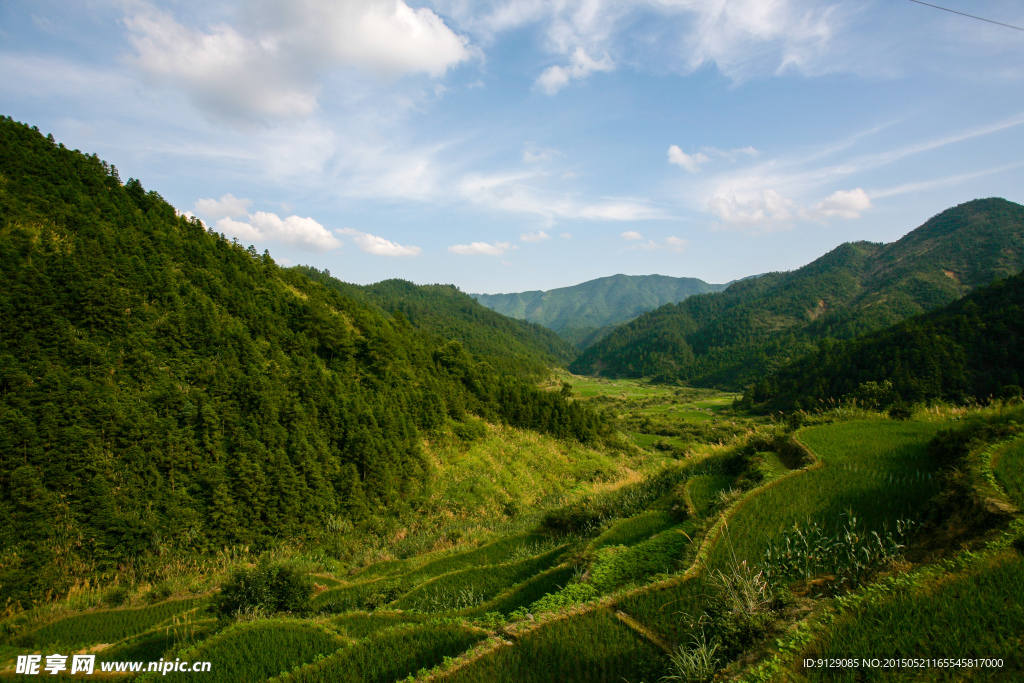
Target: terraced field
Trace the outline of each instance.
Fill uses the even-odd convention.
[[[142,608],[95,610],[35,625],[8,638],[0,654],[10,664],[17,653],[71,651],[109,642],[99,659],[154,661],[162,657],[214,662],[204,681],[407,681],[580,681],[653,682],[674,671],[670,656],[694,647],[705,613],[719,608],[723,587],[716,574],[744,562],[755,568],[767,562],[766,550],[794,531],[816,524],[831,534],[855,516],[857,534],[881,533],[915,514],[938,490],[937,466],[925,446],[945,423],[877,419],[814,426],[797,431],[796,438],[813,454],[802,469],[789,470],[774,451],[746,452],[747,470],[730,470],[724,454],[671,464],[655,479],[594,497],[591,507],[572,508],[586,531],[553,533],[543,527],[469,548],[374,564],[350,575],[313,576],[320,587],[310,614],[227,622],[206,611],[209,598],[169,601]],[[1024,615],[1019,608],[1020,556],[1007,549],[949,582],[897,591],[882,600],[852,606],[803,648],[816,656],[838,656],[850,650],[879,651],[877,624],[885,624],[886,647],[917,656],[952,649],[976,627],[993,634],[973,649],[1006,652],[1019,643],[1006,634],[1024,632]],[[1010,496],[1019,495],[1024,438],[997,451],[991,463],[993,475]],[[970,594],[973,607],[991,614],[991,622],[974,623],[962,608],[950,608],[962,594]],[[916,647],[920,624],[932,645]],[[847,680],[810,673],[805,680]],[[948,596],[934,605],[928,595]]]

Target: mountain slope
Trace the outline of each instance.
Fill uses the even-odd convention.
[[[4,596],[19,602],[62,593],[73,581],[130,563],[134,571],[177,553],[213,552],[234,545],[265,549],[285,540],[296,543],[330,539],[327,529],[345,519],[355,522],[412,511],[431,465],[421,450],[423,437],[468,414],[586,442],[596,436],[601,425],[592,410],[493,371],[454,341],[438,341],[405,323],[274,264],[269,254],[245,248],[180,215],[155,192],[146,192],[136,179],[122,184],[115,169],[96,158],[73,151],[8,118],[0,118],[0,327],[0,584]]]
[[[360,286],[342,282],[313,268],[300,266],[295,269],[326,286],[392,315],[401,314],[415,327],[437,338],[458,340],[470,352],[502,373],[535,379],[546,375],[550,367],[566,365],[576,357],[576,349],[552,331],[535,323],[510,318],[487,308],[452,285],[416,285],[408,281],[393,279],[366,286]]]
[[[569,369],[576,373],[634,377],[650,376],[738,388],[812,350],[817,339],[830,338],[849,339],[956,300],[970,290],[995,278],[1012,275],[1024,268],[1024,207],[1002,199],[975,200],[945,211],[896,242],[888,244],[846,243],[797,271],[770,274],[732,284],[725,292],[695,296],[678,304],[663,306],[619,328],[580,355]]]
[[[744,400],[748,404],[769,402],[773,407],[786,408],[850,396],[871,402],[916,401],[938,398],[962,402],[972,399],[984,400],[1019,388],[1024,372],[1024,275],[1018,275],[977,289],[959,300],[932,312],[906,320],[886,329],[844,342],[822,341],[816,353],[808,355],[758,383],[748,391]]]
[[[564,337],[582,346],[597,340],[587,338],[595,331],[625,322],[667,303],[675,303],[695,294],[722,290],[726,285],[713,285],[694,278],[678,278],[659,275],[633,276],[618,274],[567,287],[544,291],[533,291],[509,294],[472,294],[482,304],[504,315],[540,324],[558,332]]]

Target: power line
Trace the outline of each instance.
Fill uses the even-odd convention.
[[[919,0],[909,0],[912,2],[949,12],[963,16],[1006,27],[1017,30],[1024,31],[1024,28],[989,19],[942,7]]]

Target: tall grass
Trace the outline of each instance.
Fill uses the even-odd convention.
[[[1024,438],[1017,438],[995,455],[992,465],[992,469],[997,482],[1017,505],[1024,507]]]
[[[689,495],[693,505],[698,514],[705,514],[718,501],[719,493],[729,489],[734,477],[723,474],[708,474],[695,477],[689,482]]]
[[[591,548],[596,550],[603,547],[619,545],[628,546],[636,544],[678,524],[678,521],[675,516],[664,510],[652,509],[617,523],[593,541]]]
[[[490,600],[470,609],[463,610],[459,613],[466,616],[482,616],[488,613],[499,613],[505,615],[509,615],[518,610],[529,606],[548,594],[557,592],[569,584],[578,571],[575,566],[560,566],[538,574]]]
[[[445,658],[455,657],[483,638],[483,632],[448,624],[386,631],[367,640],[345,648],[328,658],[282,677],[282,683],[390,683],[441,664]]]
[[[202,674],[202,680],[209,683],[236,683],[240,681],[262,681],[336,651],[344,643],[339,637],[313,625],[289,620],[272,620],[236,626],[201,644],[182,657],[190,661],[211,661],[211,671]],[[164,679],[169,680],[196,680],[195,675],[169,673]]]
[[[555,565],[566,552],[567,547],[563,546],[537,556],[516,562],[500,565],[459,570],[433,579],[414,588],[392,604],[394,609],[412,609],[424,612],[438,612],[468,608],[484,603],[506,590]]]
[[[659,587],[640,590],[617,599],[615,606],[660,635],[663,640],[675,646],[690,642],[694,634],[692,625],[700,616],[708,604],[710,591],[704,577],[698,576],[681,582]]]
[[[710,566],[721,566],[730,561],[733,553],[738,560],[758,564],[771,540],[796,524],[813,519],[833,528],[849,509],[855,513],[867,531],[878,531],[902,518],[914,518],[924,503],[938,491],[938,480],[933,476],[937,466],[927,454],[927,442],[944,426],[940,423],[906,422],[875,420],[811,427],[800,432],[799,437],[824,462],[822,467],[791,476],[747,499],[728,522],[731,544],[719,542],[711,553]]]
[[[1021,647],[1021,635],[1024,631],[1024,602],[1021,598],[1021,588],[1024,584],[1024,561],[1019,552],[1011,549],[981,561],[966,571],[921,583],[897,578],[873,592],[850,601],[835,621],[819,632],[800,658],[997,658],[1003,660],[1001,668],[949,668],[931,667],[894,670],[838,669],[803,669],[805,680],[838,682],[908,680],[948,681],[975,680],[1019,680],[1024,667],[1024,651]]]
[[[166,602],[143,608],[129,608],[93,611],[57,620],[14,638],[12,644],[29,648],[41,648],[60,645],[66,647],[98,643],[112,643],[146,631],[178,614],[186,612],[208,602],[205,597]]]
[[[420,623],[431,618],[426,615],[407,612],[386,612],[378,610],[372,613],[355,613],[343,615],[332,619],[334,626],[346,636],[355,639],[365,638],[386,629],[398,626]]]
[[[622,623],[605,609],[556,620],[539,627],[516,640],[513,646],[500,648],[439,679],[449,683],[594,683],[654,682],[664,671],[664,657],[658,648]]]

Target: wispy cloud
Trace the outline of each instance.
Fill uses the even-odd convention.
[[[536,83],[541,88],[549,95],[553,95],[573,81],[583,80],[595,72],[606,72],[614,70],[614,64],[607,55],[598,60],[591,58],[582,47],[577,47],[570,57],[570,62],[568,66],[555,65],[548,68],[539,76]]]
[[[538,232],[525,233],[520,235],[520,239],[525,242],[535,243],[545,241],[551,239],[551,236],[547,233],[543,231],[536,231]]]
[[[283,218],[273,213],[258,211],[247,217],[249,221],[238,221],[228,217],[220,218],[215,225],[216,229],[228,236],[236,237],[242,240],[260,242],[273,241],[308,251],[322,251],[331,250],[341,246],[341,242],[327,231],[321,224],[311,218],[304,218],[294,215]]]
[[[481,255],[498,256],[515,247],[508,242],[497,242],[493,243],[481,242],[472,242],[471,244],[465,245],[455,245],[448,247],[448,251],[454,253],[462,255]]]

